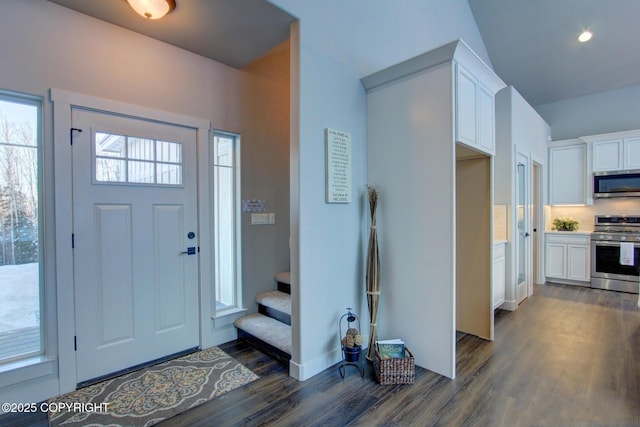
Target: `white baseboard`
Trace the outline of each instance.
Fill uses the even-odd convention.
[[[498,308],[509,311],[513,311],[517,310],[518,306],[518,304],[515,300],[511,301],[509,300],[507,300]]]
[[[289,365],[289,375],[294,378],[300,381],[304,381],[332,366],[342,360],[341,349],[337,348],[330,352],[303,363],[295,362],[292,358]]]
[[[299,364],[292,359],[289,362],[289,376],[293,377],[299,381],[303,381],[303,366]]]
[[[0,402],[4,403],[29,404],[37,404],[39,409],[39,403],[60,394],[59,383],[59,379],[50,377],[44,377],[23,382],[0,389]],[[0,410],[0,415],[8,412]]]

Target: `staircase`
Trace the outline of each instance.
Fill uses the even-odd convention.
[[[238,339],[248,342],[252,346],[269,355],[287,366],[291,357],[291,319],[290,272],[276,273],[277,290],[261,293],[256,296],[256,302],[258,306],[258,313],[248,315],[237,319],[234,324],[238,330]]]

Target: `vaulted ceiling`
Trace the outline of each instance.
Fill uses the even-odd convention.
[[[631,85],[640,84],[640,0],[468,0],[495,71],[507,84],[513,85],[533,106]],[[197,0],[179,1],[175,11],[158,21],[148,21],[132,12],[125,0],[48,0],[94,17],[149,36],[238,68],[243,67],[288,38],[290,23],[296,19],[264,0]],[[591,41],[583,44],[577,41],[578,34],[585,29],[590,29],[594,35]]]
[[[509,85],[513,85],[533,106],[623,87],[640,84],[640,0],[468,0],[495,71]],[[593,32],[593,38],[587,43],[579,43],[577,37],[584,29]]]

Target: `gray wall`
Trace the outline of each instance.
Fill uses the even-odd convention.
[[[276,223],[272,225],[251,225],[251,213],[242,213],[242,259],[243,304],[251,312],[256,312],[255,295],[261,292],[275,289],[274,274],[281,271],[289,271],[289,86],[290,49],[287,41],[242,70],[242,83],[240,91],[240,110],[242,157],[242,199],[252,199],[265,200],[265,212],[275,213]]]
[[[557,102],[535,106],[535,108],[545,121],[551,126],[552,140],[559,140],[591,135],[636,129],[640,129],[640,85],[636,85],[614,90]]]

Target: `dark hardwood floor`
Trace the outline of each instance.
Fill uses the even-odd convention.
[[[494,343],[459,333],[457,343],[457,379],[451,380],[417,367],[415,383],[411,385],[380,386],[375,381],[371,366],[367,364],[364,380],[354,367],[347,367],[347,376],[342,380],[335,366],[302,383],[288,377],[286,369],[261,353],[242,343],[225,343],[221,348],[258,374],[260,379],[162,423],[159,426],[438,426],[640,426],[640,312],[636,295],[561,285],[548,284],[536,287],[533,296],[523,302],[516,312],[497,311]],[[0,417],[0,425],[47,425],[41,417],[19,418]]]

